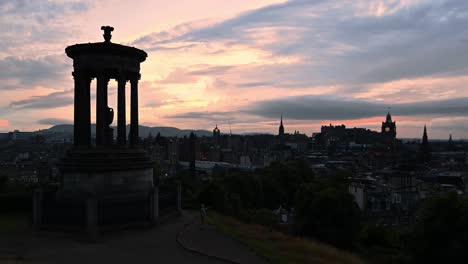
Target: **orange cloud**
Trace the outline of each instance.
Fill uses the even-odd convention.
[[[4,129],[9,127],[10,126],[9,121],[10,120],[4,119],[0,119],[0,129]]]

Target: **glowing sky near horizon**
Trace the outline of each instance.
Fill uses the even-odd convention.
[[[73,94],[72,61],[64,53],[65,47],[76,43],[102,41],[100,25],[111,25],[115,28],[112,41],[140,48],[148,52],[149,57],[142,65],[140,88],[140,125],[165,126],[211,130],[217,123],[222,131],[229,131],[229,125],[234,133],[251,132],[277,133],[280,114],[284,115],[286,132],[298,130],[309,135],[320,130],[320,126],[332,123],[378,130],[389,108],[397,124],[398,137],[421,137],[423,125],[427,123],[430,138],[447,138],[450,133],[455,138],[468,138],[468,45],[468,2],[452,0],[425,1],[421,0],[329,0],[246,0],[226,1],[220,0],[64,1],[0,0],[0,131],[41,129],[62,123],[73,123]],[[109,106],[116,108],[115,82],[110,81]]]

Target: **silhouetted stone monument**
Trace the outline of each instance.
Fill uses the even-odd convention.
[[[139,139],[138,130],[138,82],[140,78],[140,64],[146,60],[147,53],[137,48],[111,43],[111,33],[114,28],[107,26],[102,26],[104,42],[71,45],[65,49],[67,56],[73,59],[74,95],[74,145],[59,164],[63,179],[62,186],[58,193],[60,199],[78,200],[86,204],[86,217],[85,221],[89,232],[94,233],[98,222],[115,222],[120,215],[124,224],[126,218],[131,219],[136,213],[151,217],[152,212],[154,206],[153,195],[153,163],[138,144]],[[108,106],[108,83],[111,78],[118,81],[117,96],[117,141],[113,141],[113,129],[109,126],[113,123],[114,110]],[[91,80],[96,78],[96,142],[92,145],[91,134]],[[127,81],[130,81],[130,130],[128,144],[126,130],[126,101],[125,94]],[[120,208],[114,204],[108,210],[104,206],[115,200],[126,202],[126,209]],[[137,201],[147,201],[146,209],[140,204],[130,202]]]
[[[63,160],[61,164],[65,189],[83,190],[87,192],[105,192],[111,189],[132,189],[143,187],[143,185],[152,186],[152,162],[138,146],[138,82],[140,78],[140,64],[147,58],[147,53],[139,49],[121,45],[110,42],[113,28],[109,26],[100,27],[104,32],[105,42],[80,44],[73,45],[66,48],[66,54],[73,60],[75,87],[74,114],[74,147]],[[113,121],[114,110],[108,107],[108,83],[111,78],[118,81],[117,100],[117,143],[113,143],[113,131],[110,127]],[[90,86],[92,78],[96,78],[96,136],[95,147],[91,143],[91,109]],[[130,146],[127,145],[126,124],[126,103],[125,92],[127,80],[130,82],[130,132],[129,136]]]
[[[66,54],[73,59],[74,95],[74,144],[58,164],[62,178],[60,186],[50,186],[35,191],[33,197],[33,223],[36,228],[69,229],[85,229],[91,238],[95,238],[101,229],[125,227],[129,224],[146,222],[157,224],[161,211],[168,213],[172,210],[181,210],[181,183],[168,183],[161,185],[158,180],[155,187],[153,171],[153,162],[139,145],[138,124],[138,82],[140,78],[140,65],[147,57],[146,52],[132,47],[111,43],[113,27],[102,26],[104,42],[71,45],[65,49]],[[114,142],[112,125],[115,111],[108,106],[108,83],[112,78],[118,81],[117,96],[117,140]],[[91,131],[91,80],[96,78],[96,140],[92,142]],[[130,135],[127,143],[126,124],[126,82],[130,81]],[[162,191],[158,188],[165,186]]]

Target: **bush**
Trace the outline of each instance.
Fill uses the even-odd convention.
[[[337,247],[349,249],[355,247],[358,241],[358,237],[360,230],[360,211],[354,200],[354,197],[344,190],[331,187],[324,187],[320,185],[309,184],[302,187],[299,191],[296,199],[297,203],[297,213],[296,228],[299,233],[331,244]]]
[[[243,209],[241,210],[239,218],[245,223],[250,224],[255,224],[262,225],[267,227],[271,227],[274,224],[272,212],[271,210],[263,208],[264,209]]]
[[[271,210],[263,208],[263,209],[256,210],[252,218],[252,222],[256,224],[259,224],[265,226],[271,226],[274,224],[272,212]]]
[[[391,229],[379,226],[371,225],[366,225],[361,232],[360,237],[361,244],[367,247],[373,247],[377,246],[382,247],[391,247],[398,246],[399,242],[398,236],[395,231],[392,231]]]
[[[211,182],[203,188],[199,195],[199,202],[204,204],[209,207],[213,208],[218,211],[224,213],[225,211],[225,201],[224,203],[225,197],[224,198],[225,193],[224,190],[221,185],[215,182]]]
[[[3,191],[7,189],[8,185],[8,180],[9,180],[7,176],[5,175],[0,175],[0,191]]]
[[[409,252],[412,257],[414,263],[460,263],[460,260],[468,260],[468,199],[459,196],[455,193],[451,193],[429,199],[423,206],[418,214],[417,222],[413,230],[408,236],[407,240]]]
[[[240,195],[236,193],[226,193],[224,201],[224,213],[231,216],[240,217],[243,210]]]

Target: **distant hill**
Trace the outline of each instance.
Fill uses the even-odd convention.
[[[206,136],[211,136],[212,132],[205,130],[200,130],[180,129],[173,127],[153,127],[143,126],[139,125],[139,131],[140,137],[145,138],[151,133],[154,137],[159,133],[165,137],[178,137],[189,136],[190,133],[193,132],[199,137]],[[69,124],[62,124],[56,125],[51,127],[47,129],[40,130],[40,132],[45,134],[50,133],[60,133],[73,134],[73,125]],[[95,124],[92,124],[92,135],[95,135]],[[113,127],[115,136],[117,132],[116,127]],[[127,125],[127,134],[129,131],[130,127],[131,126]]]
[[[61,125],[57,125],[50,127],[49,129],[39,130],[44,133],[50,132],[55,133],[73,133],[73,125],[69,124],[59,124]]]
[[[179,128],[171,127],[155,127],[139,126],[139,131],[140,137],[147,137],[150,133],[154,136],[156,136],[160,132],[161,136],[168,137],[178,137],[189,136],[191,132],[194,132],[198,137],[207,136],[212,136],[212,131],[202,130],[178,129]],[[127,126],[127,133],[129,130],[129,126]],[[114,132],[116,131],[115,129]]]

